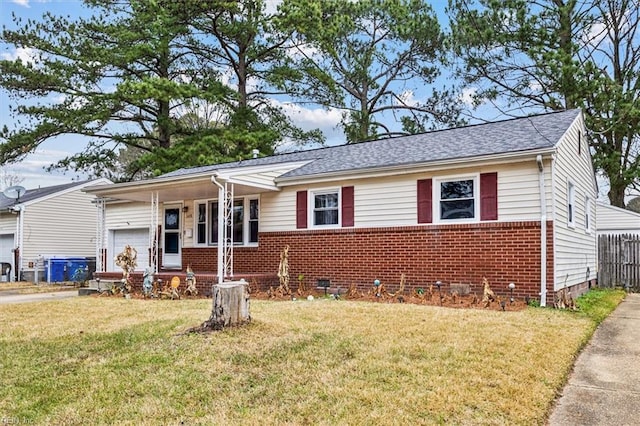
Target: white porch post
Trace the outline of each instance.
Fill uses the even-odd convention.
[[[106,272],[106,267],[103,256],[105,255],[106,241],[105,235],[106,229],[106,225],[105,198],[97,198],[96,201],[97,212],[96,231],[96,272]]]
[[[233,223],[234,193],[234,185],[231,183],[225,182],[225,212],[224,210],[225,217],[224,260],[224,266],[225,278],[233,278],[233,249],[234,245],[233,236],[233,229],[234,221]]]
[[[158,193],[159,192],[155,191],[151,193],[150,207],[150,219],[149,242],[150,253],[149,254],[149,266],[153,269],[152,273],[157,273],[159,270],[159,265],[158,252],[159,246],[158,223],[158,212],[159,210]]]
[[[218,187],[218,222],[217,261],[217,271],[218,283],[222,284],[225,278],[233,277],[233,192],[234,188],[232,184],[224,180],[224,185],[220,182],[217,174],[214,174],[211,178],[212,183]]]

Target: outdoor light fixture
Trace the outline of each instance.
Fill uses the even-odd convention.
[[[96,279],[95,279],[97,283],[98,292],[100,293],[101,292],[100,283],[101,280],[100,277],[96,277]]]
[[[510,283],[509,283],[508,287],[510,290],[510,303],[513,304],[514,302],[513,292],[515,288],[515,284],[512,282]]]
[[[442,305],[443,297],[442,298],[441,288],[442,282],[438,280],[435,284],[437,286],[439,293],[440,305]]]

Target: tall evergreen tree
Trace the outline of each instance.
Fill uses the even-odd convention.
[[[419,0],[284,0],[279,8],[282,17],[281,28],[289,28],[293,35],[295,46],[291,53],[294,70],[282,84],[298,99],[328,108],[345,110],[341,124],[349,143],[425,130],[429,128],[450,126],[459,123],[460,106],[451,91],[433,89],[426,99],[418,100],[411,96],[423,88],[435,85],[444,59],[443,35],[434,12],[427,2]],[[384,114],[391,115],[404,126],[401,130],[390,128],[382,118]]]
[[[449,0],[449,13],[455,51],[463,64],[459,71],[469,85],[474,88],[477,101],[494,100],[506,102],[507,108],[532,111],[580,108],[584,109],[593,155],[594,165],[610,182],[609,198],[612,205],[624,207],[626,191],[640,185],[640,102],[640,37],[637,31],[640,15],[637,0],[594,0],[590,1],[566,0]]]

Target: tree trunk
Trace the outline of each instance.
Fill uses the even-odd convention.
[[[236,282],[217,284],[212,286],[213,304],[212,312],[210,318],[203,324],[203,328],[218,330],[228,327],[239,326],[250,322],[250,308],[248,288],[248,284],[244,282]]]

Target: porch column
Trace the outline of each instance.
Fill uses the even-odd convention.
[[[149,265],[152,269],[154,274],[159,271],[158,247],[159,249],[158,214],[159,208],[158,195],[158,191],[151,192],[150,209],[150,219],[149,242]]]
[[[106,226],[105,199],[100,197],[96,199],[97,214],[96,229],[96,272],[106,272],[106,266],[104,260],[106,245],[106,240],[105,236]]]
[[[229,278],[233,276],[233,192],[234,185],[220,178],[216,173],[211,178],[212,183],[218,187],[218,225],[217,258],[217,268],[218,284],[223,283],[225,278]]]
[[[234,207],[234,187],[233,183],[225,182],[225,227],[224,250],[224,268],[225,278],[233,278],[233,249],[234,245],[233,236],[234,232],[233,231],[234,223],[233,219]]]

